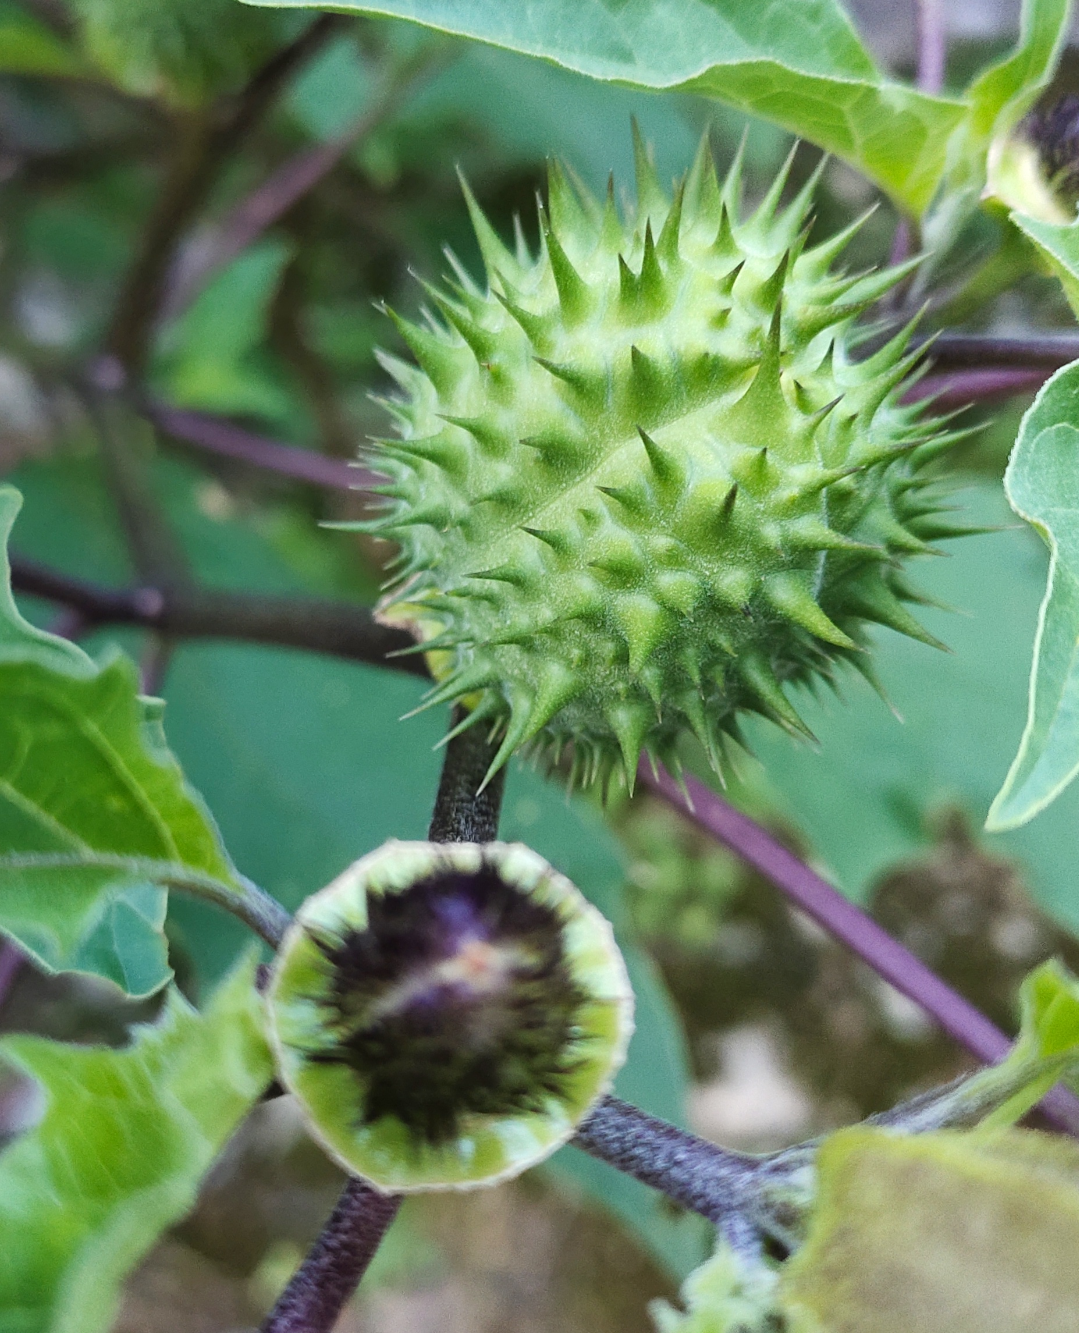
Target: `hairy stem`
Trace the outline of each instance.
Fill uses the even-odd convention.
[[[341,1311],[354,1292],[400,1205],[400,1197],[384,1195],[354,1177],[347,1183],[334,1210],[314,1245],[262,1326],[262,1333],[328,1333],[336,1324]]]
[[[731,1152],[648,1114],[617,1098],[608,1095],[583,1122],[572,1141],[578,1147],[661,1192],[674,1201],[708,1219],[723,1232],[734,1249],[757,1251],[755,1224],[747,1225],[747,1211],[753,1211],[758,1192],[756,1181],[765,1159]]]
[[[500,770],[484,789],[480,790],[498,747],[488,740],[485,728],[481,723],[456,736],[448,744],[428,836],[432,842],[488,842],[496,839],[504,785],[505,769]],[[453,712],[452,725],[456,726],[466,716],[458,706]]]

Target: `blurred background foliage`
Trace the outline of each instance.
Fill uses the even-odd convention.
[[[385,427],[376,347],[400,351],[379,303],[413,312],[448,243],[472,272],[479,266],[454,168],[459,166],[503,232],[518,213],[531,240],[547,155],[562,157],[593,190],[632,179],[631,116],[637,115],[664,178],[683,171],[703,131],[725,164],[746,130],[748,194],[759,195],[791,145],[783,132],[688,96],[635,94],[518,57],[374,20],[341,23],[296,66],[260,117],[209,162],[192,162],[281,50],[304,38],[307,16],[248,10],[230,0],[148,5],[145,0],[2,0],[0,17],[0,469],[26,496],[14,549],[64,572],[115,586],[153,579],[374,601],[386,548],[318,525],[363,512],[363,494],[305,485],[194,446],[125,406],[103,414],[97,391],[103,346],[141,364],[154,402],[214,414],[255,433],[341,460]],[[961,614],[926,612],[952,655],[882,635],[879,670],[902,724],[859,679],[802,709],[821,742],[817,750],[758,727],[734,797],[866,904],[884,924],[1005,1028],[1013,1029],[1016,980],[1051,953],[1079,965],[1079,899],[1072,880],[1079,787],[1023,832],[987,840],[978,829],[1016,743],[1046,555],[1034,535],[1011,524],[998,483],[1023,401],[990,415],[962,453],[957,507],[993,528],[922,571],[922,585]],[[616,800],[606,813],[527,770],[511,776],[502,832],[547,854],[615,920],[634,971],[639,1029],[618,1091],[645,1107],[739,1148],[773,1147],[866,1115],[963,1067],[953,1047],[919,1013],[788,908],[769,886],[652,799]],[[242,870],[292,906],[388,836],[423,836],[436,783],[442,715],[397,722],[422,692],[416,679],[289,650],[218,643],[164,643],[112,632],[84,636],[91,652],[118,641],[142,661],[149,686],[167,699],[166,734]],[[410,1201],[343,1328],[392,1331],[645,1330],[647,1299],[672,1290],[706,1252],[706,1229],[625,1178],[568,1148],[549,1166],[498,1192]],[[254,1326],[315,1232],[340,1184],[283,1099],[260,1108],[213,1173],[195,1215],[164,1240],[131,1281],[118,1328],[132,1333],[216,1331]],[[48,978],[23,965],[0,1010],[0,1029],[118,1043],[158,1002],[125,1003],[89,977]],[[197,996],[234,957],[243,933],[209,909],[178,900],[169,911],[170,960],[184,989]],[[1032,276],[971,316],[971,327],[1015,331],[1068,320],[1054,284]],[[874,190],[841,163],[826,171],[814,225],[827,234],[873,201]],[[1000,16],[987,5],[951,51],[955,83],[1007,44]],[[179,241],[161,276],[161,318],[144,327],[131,314],[134,277],[163,234]],[[881,57],[909,74],[904,10],[864,0],[858,14]],[[850,249],[851,268],[886,258],[896,219],[882,206]],[[36,1114],[27,1088],[9,1076],[0,1086],[0,1134],[12,1136]],[[87,627],[27,597],[26,614],[72,635]],[[139,516],[109,440],[118,430],[137,473]],[[310,185],[265,225],[264,209],[307,170]],[[794,175],[804,180],[816,155],[803,148]],[[1077,67],[1069,54],[1058,82],[1067,87]]]

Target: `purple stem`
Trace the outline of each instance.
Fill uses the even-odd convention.
[[[969,334],[944,332],[930,337],[930,357],[936,370],[963,368],[980,368],[997,365],[1003,368],[1038,367],[1055,370],[1079,359],[1079,335],[1072,333],[1052,333],[1014,336],[986,334]]]
[[[280,475],[327,488],[346,490],[368,490],[382,479],[370,470],[311,451],[272,440],[246,430],[218,417],[149,400],[140,404],[140,410],[165,434],[213,453],[232,458]]]
[[[945,982],[870,917],[796,857],[755,821],[737,810],[691,775],[684,779],[684,788],[661,766],[654,776],[649,763],[641,762],[637,779],[763,874],[816,923],[848,947],[890,985],[923,1008],[941,1028],[987,1065],[998,1062],[1009,1052],[1012,1042],[986,1016]],[[1062,1127],[1079,1136],[1079,1100],[1059,1085],[1043,1098],[1042,1107]]]
[[[327,1333],[336,1323],[342,1307],[351,1297],[400,1206],[401,1197],[382,1194],[353,1177],[346,1185],[331,1216],[316,1242],[262,1326],[261,1333]]]
[[[917,85],[922,91],[932,94],[938,94],[943,88],[946,68],[946,38],[942,0],[917,0],[916,22],[917,34]]]
[[[932,398],[936,406],[942,409],[962,408],[977,402],[989,402],[1036,390],[1042,385],[1052,372],[1048,369],[1004,367],[988,367],[926,376],[911,387],[904,396],[903,401],[910,403]]]

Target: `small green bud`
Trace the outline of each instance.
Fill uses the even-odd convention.
[[[443,844],[392,841],[358,862],[302,906],[278,954],[267,996],[281,1080],[304,1107],[312,1133],[342,1166],[388,1192],[477,1187],[510,1178],[545,1158],[568,1139],[620,1068],[632,1029],[632,990],[609,924],[575,887],[537,854],[520,844]]]

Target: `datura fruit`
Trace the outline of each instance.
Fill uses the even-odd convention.
[[[738,163],[720,186],[706,147],[669,199],[638,138],[637,202],[624,219],[610,190],[603,206],[552,164],[537,253],[504,245],[465,188],[487,275],[478,285],[455,263],[456,278],[427,290],[433,307],[421,325],[391,315],[418,364],[382,359],[403,392],[388,403],[401,438],[374,441],[368,462],[386,476],[384,510],[366,529],[400,544],[399,563],[380,610],[384,620],[413,628],[439,681],[428,704],[459,700],[470,710],[459,726],[481,723],[501,739],[492,774],[521,746],[557,757],[568,745],[575,781],[605,780],[620,768],[631,785],[641,751],[670,762],[684,734],[693,732],[718,769],[742,709],[762,713],[793,733],[806,731],[786,688],[832,677],[839,662],[869,674],[866,626],[874,622],[931,642],[906,605],[917,598],[901,575],[901,563],[954,531],[941,517],[927,466],[953,438],[901,395],[919,360],[906,327],[865,354],[866,329],[857,322],[909,267],[844,276],[830,267],[860,224],[810,248],[807,223],[815,177],[784,207],[785,170],[749,217],[742,217]]]
[[[622,1066],[632,1027],[633,992],[610,926],[569,881],[534,852],[519,844],[442,844],[392,841],[361,860],[302,905],[277,957],[267,996],[281,1082],[299,1098],[314,1135],[343,1167],[389,1192],[475,1187],[512,1178],[565,1143]]]

